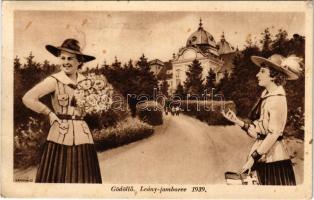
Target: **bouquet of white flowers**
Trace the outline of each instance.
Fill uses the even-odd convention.
[[[81,108],[88,114],[96,113],[100,113],[108,110],[111,106],[113,102],[112,99],[113,93],[113,89],[111,85],[107,82],[106,78],[102,75],[97,75],[93,73],[92,74],[88,74],[85,80],[79,82],[74,92],[74,96],[76,101],[76,105]]]

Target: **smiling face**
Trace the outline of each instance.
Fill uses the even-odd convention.
[[[61,69],[68,75],[72,75],[76,73],[80,64],[81,64],[78,60],[75,54],[69,53],[70,52],[61,51],[59,58],[60,58]]]
[[[270,70],[268,68],[262,67],[261,67],[259,72],[258,72],[256,76],[258,80],[258,85],[264,87],[265,87],[271,84],[272,82],[273,84],[274,77],[273,79],[270,75]]]

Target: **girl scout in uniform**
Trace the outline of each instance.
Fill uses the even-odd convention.
[[[286,80],[296,80],[301,70],[299,63],[302,60],[293,56],[286,58],[277,54],[275,54],[267,59],[262,57],[252,56],[251,59],[256,65],[260,67],[260,70],[256,76],[258,80],[258,85],[265,88],[258,103],[254,107],[250,115],[252,123],[246,123],[241,120],[230,110],[226,113],[222,114],[229,120],[240,126],[250,136],[256,139],[256,140],[249,154],[247,162],[243,167],[241,173],[243,173],[249,170],[255,170],[260,184],[263,185],[296,185],[295,177],[291,161],[282,141],[283,137],[283,133],[287,118],[287,105],[286,94],[283,86]]]
[[[77,40],[73,39],[66,39],[60,47],[56,47],[48,44],[46,48],[49,52],[60,59],[61,71],[48,77],[28,91],[23,97],[23,101],[26,106],[36,112],[49,116],[51,126],[44,149],[37,173],[35,182],[50,183],[54,182],[59,183],[102,183],[98,159],[94,146],[92,135],[86,123],[83,119],[84,113],[81,109],[75,106],[75,100],[73,97],[73,93],[76,87],[77,83],[85,79],[83,75],[78,73],[78,69],[82,67],[83,63],[91,61],[95,59],[95,57],[82,54]],[[52,103],[53,110],[51,110],[39,100],[41,97],[50,94]]]

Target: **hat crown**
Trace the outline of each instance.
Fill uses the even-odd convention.
[[[80,48],[79,43],[76,39],[67,39],[62,43],[61,47],[64,48],[80,52]]]
[[[274,63],[280,66],[284,57],[278,54],[274,54],[267,59]]]

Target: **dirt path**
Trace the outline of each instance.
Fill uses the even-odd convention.
[[[209,126],[193,118],[182,115],[178,116],[170,116],[166,116],[164,125],[157,127],[155,134],[149,138],[138,142],[99,154],[99,156],[103,181],[109,183],[187,183],[191,184],[196,183],[200,184],[205,183],[209,184],[224,183],[224,172],[228,170],[237,170],[241,168],[245,159],[245,155],[249,149],[251,142],[243,132],[239,131],[233,131],[238,128],[231,126]]]
[[[164,116],[164,125],[156,127],[155,134],[148,138],[117,148],[98,153],[103,183],[157,183],[198,184],[224,184],[224,171],[236,171],[240,169],[245,162],[245,158],[253,142],[239,127],[233,126],[210,126],[196,119],[184,115],[176,116]],[[32,168],[27,170],[17,172],[15,177],[35,177],[36,169]],[[296,179],[297,177],[297,184],[304,174],[299,172],[303,165],[297,164]]]

